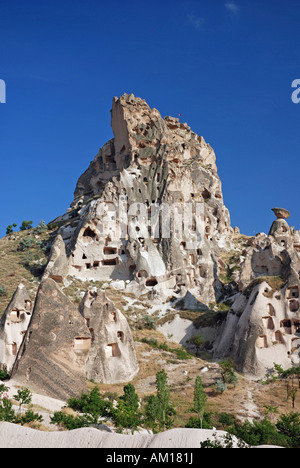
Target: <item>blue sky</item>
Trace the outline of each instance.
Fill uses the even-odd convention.
[[[0,0],[0,78],[6,81],[6,104],[0,104],[0,169],[1,185],[0,236],[4,235],[7,225],[33,219],[35,226],[42,219],[48,222],[65,212],[72,200],[77,180],[106,141],[111,138],[110,111],[113,96],[132,92],[160,111],[162,116],[182,114],[181,120],[188,123],[195,132],[203,136],[216,152],[218,169],[223,185],[224,201],[230,212],[232,225],[249,235],[268,230],[274,218],[271,208],[277,206],[291,210],[290,224],[300,229],[299,179],[300,133],[300,105],[292,102],[292,81],[300,78],[300,9],[298,0],[223,0],[151,1],[51,0]]]

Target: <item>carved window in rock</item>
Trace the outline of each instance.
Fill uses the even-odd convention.
[[[111,247],[105,246],[103,249],[103,254],[106,255],[113,255],[117,253],[117,249],[115,247]]]
[[[103,259],[102,261],[102,265],[105,266],[114,266],[118,264],[118,258],[115,258],[111,259]]]
[[[94,231],[89,227],[87,227],[84,232],[83,235],[83,237],[91,238],[92,239],[96,238],[96,235],[95,231]]]
[[[201,278],[205,278],[206,276],[206,272],[204,267],[203,266],[199,266],[199,274]]]
[[[91,338],[89,337],[76,337],[74,340],[74,350],[78,352],[87,352],[90,350],[91,344]]]
[[[144,270],[139,270],[137,274],[137,277],[140,278],[146,278],[148,277],[148,273]]]
[[[280,328],[283,328],[285,333],[290,334],[292,333],[292,325],[291,320],[285,319],[280,322]]]
[[[267,313],[271,316],[275,316],[276,312],[275,313],[275,309],[272,304],[268,303],[270,304],[267,304]]]
[[[276,344],[280,344],[284,343],[282,332],[279,330],[277,330],[274,335],[275,340],[274,343]]]
[[[298,320],[294,320],[293,323],[293,333],[298,335],[299,334],[300,336],[300,321]]]
[[[263,317],[263,324],[264,328],[271,330],[275,329],[274,328],[274,324],[273,320],[271,316],[265,316],[267,317]]]
[[[109,318],[110,322],[117,322],[117,313],[115,311],[111,311],[109,314]],[[105,305],[108,306],[108,304]]]
[[[289,301],[289,308],[291,312],[297,312],[299,309],[299,304],[298,300],[294,299],[293,299]]]
[[[156,279],[157,278],[148,278],[146,281],[146,286],[149,287],[153,287],[157,285],[158,283]]]
[[[124,332],[120,331],[118,331],[117,334],[118,339],[123,343],[124,341]]]
[[[11,322],[14,323],[20,323],[24,321],[26,316],[26,314],[24,310],[12,310],[9,317]]]
[[[16,356],[17,354],[17,344],[14,342],[10,344],[9,347],[10,353],[12,356]]]
[[[117,357],[121,356],[121,353],[118,343],[112,343],[107,345],[108,347],[108,351],[110,347],[111,349],[111,357]]]
[[[299,288],[298,286],[295,286],[287,288],[287,297],[288,299],[299,298]]]
[[[261,349],[263,348],[267,348],[268,346],[267,340],[267,336],[266,335],[262,335],[258,337],[256,341],[256,346]]]
[[[204,200],[207,200],[211,198],[211,192],[207,189],[206,189],[202,192],[202,196]]]

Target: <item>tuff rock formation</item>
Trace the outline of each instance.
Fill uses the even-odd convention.
[[[230,355],[236,362],[240,371],[253,376],[263,377],[273,367],[274,363],[279,364],[286,369],[290,367],[300,365],[300,322],[299,293],[300,283],[299,279],[300,269],[300,232],[289,226],[286,220],[289,216],[289,212],[283,209],[275,208],[273,210],[277,218],[272,225],[268,235],[263,233],[252,238],[242,265],[239,282],[239,293],[234,296],[232,305],[227,317],[226,323],[221,337],[215,345],[215,357],[221,357]]]
[[[101,148],[85,173],[79,178],[75,192],[75,198],[68,212],[54,221],[62,226],[59,232],[65,243],[68,266],[66,276],[102,281],[110,279],[121,279],[131,283],[131,287],[138,294],[151,291],[152,297],[165,294],[167,290],[182,291],[182,296],[189,290],[206,302],[219,299],[222,295],[222,286],[218,277],[218,262],[221,250],[230,245],[232,230],[228,211],[223,202],[222,189],[215,162],[215,154],[212,148],[186,124],[173,117],[162,118],[158,110],[150,108],[144,100],[125,94],[119,98],[113,98],[111,120],[114,137]],[[54,261],[51,257],[51,262],[57,262],[57,252]],[[64,245],[61,254],[64,260]]]
[[[251,238],[241,235],[238,228],[231,228],[229,213],[225,207],[213,149],[186,124],[173,117],[162,118],[158,110],[150,108],[144,100],[125,94],[113,99],[111,117],[114,138],[103,146],[77,183],[74,200],[66,213],[52,222],[60,227],[37,295],[33,312],[26,291],[20,286],[0,323],[0,365],[25,384],[29,382],[40,391],[60,399],[78,396],[85,389],[86,378],[105,383],[128,382],[136,376],[139,369],[131,332],[126,319],[107,297],[101,287],[101,282],[121,281],[125,291],[147,299],[151,305],[167,304],[170,297],[178,328],[182,323],[179,311],[202,311],[193,323],[186,318],[181,333],[171,332],[184,343],[188,342],[183,330],[188,330],[188,338],[203,333],[205,345],[215,358],[232,357],[241,372],[260,377],[277,362],[285,368],[300,364],[300,313],[299,309],[300,233],[288,225],[289,211],[282,208],[272,209],[276,217],[267,236],[263,233]],[[75,280],[100,282],[100,287],[88,289],[78,310],[62,291]],[[231,310],[218,309],[221,301]],[[171,334],[168,322],[164,327]],[[237,244],[242,239],[243,248]]]
[[[24,285],[20,283],[10,303],[1,318],[0,323],[0,369],[6,371],[9,375],[13,368],[18,352],[31,319],[32,309],[32,302],[28,293]]]
[[[53,279],[47,279],[42,282],[38,291],[32,318],[19,352],[13,371],[13,375],[18,381],[52,397],[65,400],[73,396],[79,396],[86,388],[86,374],[85,365],[91,344],[91,336],[84,319],[77,309],[63,293]]]
[[[88,290],[80,306],[79,310],[86,321],[92,336],[92,341],[91,348],[86,365],[87,378],[96,382],[115,383],[119,383],[131,381],[139,371],[138,363],[135,350],[134,343],[129,326],[125,317],[106,296],[104,291],[93,289]]]

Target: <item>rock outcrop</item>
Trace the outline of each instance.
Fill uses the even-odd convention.
[[[300,321],[299,298],[300,283],[299,279],[300,265],[300,232],[290,228],[286,220],[289,216],[289,211],[277,208],[273,210],[277,218],[273,223],[269,235],[261,234],[252,239],[251,245],[248,249],[242,268],[239,285],[240,292],[235,296],[220,340],[215,345],[215,357],[230,356],[236,361],[240,372],[260,377],[273,368],[274,363],[279,364],[286,369],[290,367],[300,365]]]
[[[157,449],[161,448],[174,449],[187,449],[192,448],[199,449],[200,443],[209,439],[213,442],[217,440],[224,443],[224,437],[228,434],[224,431],[189,429],[174,429],[154,435],[146,434],[127,435],[106,433],[95,428],[83,428],[71,431],[59,432],[44,432],[25,427],[18,426],[10,423],[0,422],[0,448],[73,448],[132,449],[132,454],[126,460],[133,460],[141,454],[139,453],[135,454],[134,449]],[[233,448],[238,448],[238,439],[233,436]],[[114,457],[113,452],[107,455]]]
[[[80,312],[85,319],[91,333],[92,339],[91,347],[86,365],[87,378],[96,382],[103,383],[119,383],[131,381],[135,377],[139,370],[138,361],[136,355],[134,343],[129,325],[125,317],[106,296],[104,291],[93,288],[87,292],[80,306]]]
[[[13,371],[13,376],[21,383],[37,390],[42,393],[65,401],[72,396],[80,396],[82,392],[86,390],[86,373],[85,366],[91,344],[91,336],[84,319],[78,310],[62,292],[55,281],[51,279],[47,279],[42,282],[38,291],[31,321],[20,349],[17,358]]]
[[[215,153],[211,147],[186,124],[173,117],[162,118],[157,109],[151,109],[144,100],[125,94],[113,100],[111,118],[114,138],[103,146],[84,174],[79,178],[75,192],[75,198],[67,213],[53,222],[61,225],[60,233],[65,243],[68,262],[67,275],[85,280],[90,279],[101,281],[112,279],[130,281],[138,294],[150,291],[154,294],[162,295],[168,290],[191,290],[205,302],[218,299],[222,294],[222,285],[218,277],[218,262],[221,249],[229,245],[232,232],[229,213],[223,202],[221,183],[217,173]]]
[[[32,302],[28,293],[24,285],[20,283],[12,299],[0,320],[0,369],[6,371],[9,375],[12,370],[19,350],[31,319],[32,309]]]

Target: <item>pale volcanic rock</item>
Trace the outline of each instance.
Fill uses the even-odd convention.
[[[231,356],[235,361],[239,370],[244,373],[252,376],[263,377],[267,371],[273,368],[274,362],[286,369],[300,364],[300,318],[299,297],[300,283],[299,279],[300,265],[300,254],[299,231],[290,228],[286,220],[290,213],[286,210],[272,209],[277,218],[272,224],[269,235],[261,234],[255,236],[247,252],[240,275],[239,282],[240,293],[236,295],[227,317],[224,329],[215,346],[214,353],[215,357]]]
[[[119,383],[131,381],[138,373],[139,367],[134,344],[130,328],[126,319],[122,313],[117,309],[112,301],[107,298],[104,291],[93,289],[88,290],[81,304],[79,309],[82,315],[85,319],[90,330],[92,338],[92,343],[86,365],[87,378],[96,382],[109,384],[114,383]]]
[[[23,341],[24,334],[25,334],[30,322],[32,313],[32,302],[28,293],[24,285],[20,284],[17,289],[12,298],[0,321],[0,369],[5,370],[9,375],[13,368],[18,352]]]
[[[205,302],[214,301],[222,296],[222,285],[218,277],[218,262],[221,250],[230,247],[232,231],[229,213],[223,202],[222,187],[217,172],[215,153],[202,137],[193,132],[188,125],[169,115],[163,119],[157,109],[151,109],[145,101],[132,95],[125,94],[119,98],[113,98],[111,120],[114,138],[103,146],[84,174],[79,178],[75,192],[75,198],[68,213],[54,221],[62,224],[60,234],[65,241],[68,264],[67,275],[84,280],[106,281],[110,279],[130,281],[138,294],[149,293],[163,296],[167,290],[177,290],[182,287],[191,290]],[[184,223],[187,211],[189,219]]]
[[[80,396],[82,392],[86,390],[86,373],[85,366],[91,344],[91,336],[84,319],[76,308],[60,289],[55,281],[51,279],[47,279],[42,282],[38,291],[31,322],[20,350],[12,376],[18,381],[54,398],[66,400],[72,396]]]

